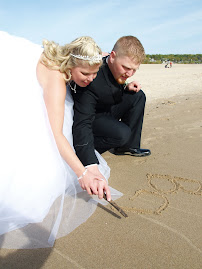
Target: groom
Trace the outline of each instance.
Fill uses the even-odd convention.
[[[74,147],[77,155],[83,164],[86,166],[99,163],[94,150],[95,148],[100,154],[112,148],[114,154],[118,155],[145,156],[152,154],[149,149],[141,149],[140,144],[145,104],[146,99],[145,95],[137,82],[126,83],[126,80],[133,75],[137,71],[145,56],[144,48],[141,43],[136,37],[130,36],[122,36],[116,43],[110,55],[103,59],[103,63],[95,79],[86,88],[82,88],[77,85],[76,91],[72,93],[74,101],[74,112],[73,135]]]

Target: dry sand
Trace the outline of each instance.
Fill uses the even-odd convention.
[[[99,206],[91,218],[67,236],[56,241],[54,248],[48,249],[26,250],[0,250],[0,268],[7,269],[31,268],[58,269],[62,268],[109,269],[172,269],[202,269],[202,263],[202,132],[202,65],[175,65],[170,69],[165,69],[163,65],[142,65],[135,78],[140,81],[147,96],[147,100],[142,137],[142,147],[151,148],[152,155],[144,158],[138,158],[127,156],[116,156],[108,152],[103,155],[111,168],[110,185],[125,194],[116,202],[125,209],[130,217],[126,219],[122,217],[109,206]]]

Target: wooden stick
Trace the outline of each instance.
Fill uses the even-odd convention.
[[[112,201],[108,201],[105,193],[104,192],[103,198],[117,210],[118,210],[120,214],[121,214],[125,217],[129,217],[128,216],[115,202],[111,200]]]

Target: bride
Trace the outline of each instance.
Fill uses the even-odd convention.
[[[68,234],[89,218],[94,211],[99,200],[95,197],[102,199],[105,191],[108,200],[120,197],[121,193],[109,187],[107,181],[109,177],[110,170],[103,158],[96,152],[99,162],[99,175],[94,175],[89,168],[84,167],[74,152],[72,138],[73,102],[71,95],[71,80],[82,87],[86,87],[96,76],[102,61],[101,50],[91,37],[81,37],[68,44],[61,46],[53,42],[45,40],[42,47],[23,38],[12,36],[4,32],[0,32],[0,57],[1,61],[0,72],[1,76],[0,83],[0,120],[1,124],[0,141],[0,247],[9,248],[36,248],[53,246],[55,239]]]

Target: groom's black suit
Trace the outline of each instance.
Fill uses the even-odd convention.
[[[85,88],[82,88],[77,85],[76,92],[72,92],[74,103],[73,141],[75,150],[78,157],[85,166],[91,164],[98,162],[94,149],[96,149],[101,153],[111,148],[124,147],[140,148],[141,133],[143,120],[145,103],[146,99],[144,93],[140,90],[138,93],[126,91],[123,86],[117,83],[112,74],[104,58],[104,62],[99,71],[96,77],[90,85]]]

